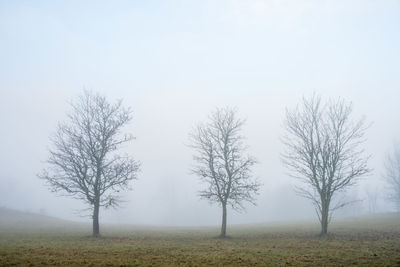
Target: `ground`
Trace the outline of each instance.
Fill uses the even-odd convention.
[[[400,266],[400,215],[381,215],[360,218],[334,221],[331,226],[329,235],[322,238],[318,236],[318,225],[311,223],[266,224],[233,226],[228,227],[229,238],[218,239],[218,227],[183,227],[175,228],[169,227],[107,226],[102,227],[102,238],[90,238],[90,225],[59,225],[45,229],[38,227],[25,228],[0,225],[0,266],[352,266]]]

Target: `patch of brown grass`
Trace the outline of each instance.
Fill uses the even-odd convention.
[[[127,228],[123,229],[111,228],[103,230],[103,237],[97,238],[91,238],[81,231],[60,233],[52,232],[16,232],[0,230],[0,266],[7,266],[347,266],[351,265],[372,266],[400,266],[400,234],[398,220],[394,220],[390,227],[373,226],[362,227],[358,224],[347,223],[334,225],[331,232],[328,236],[321,238],[317,235],[318,229],[313,227],[278,227],[267,225],[233,227],[229,229],[231,238],[223,239],[214,238],[219,230],[211,228],[190,229],[186,228],[153,229]]]

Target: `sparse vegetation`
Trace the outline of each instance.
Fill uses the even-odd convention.
[[[318,224],[294,223],[285,225],[269,224],[242,226],[231,226],[231,238],[217,239],[218,229],[213,227],[189,228],[134,227],[130,226],[120,227],[104,226],[102,238],[93,238],[88,235],[91,226],[82,227],[72,226],[64,231],[11,229],[3,226],[0,229],[0,266],[7,266],[254,266],[347,266],[351,265],[364,266],[398,266],[400,262],[400,226],[398,222],[400,218],[396,215],[378,216],[352,219],[331,223],[331,233],[323,238],[318,236]]]

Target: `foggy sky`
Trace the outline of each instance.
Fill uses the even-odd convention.
[[[86,220],[75,212],[85,207],[81,202],[54,194],[36,176],[46,165],[50,136],[69,111],[69,102],[78,96],[85,87],[106,95],[111,102],[122,97],[124,105],[132,107],[133,119],[125,130],[137,138],[124,149],[143,164],[137,181],[132,182],[133,190],[122,193],[126,202],[117,210],[101,210],[101,222],[116,222],[142,224],[191,225],[216,225],[220,223],[220,207],[199,199],[197,192],[204,186],[190,171],[193,151],[188,147],[188,134],[196,124],[205,120],[216,107],[237,106],[239,117],[247,119],[244,130],[250,154],[258,159],[253,173],[263,184],[255,206],[248,205],[247,213],[228,212],[228,223],[246,223],[296,219],[317,219],[311,203],[295,194],[292,187],[297,182],[288,176],[280,158],[283,147],[280,141],[285,109],[294,107],[303,97],[318,93],[324,98],[340,96],[353,103],[355,120],[365,115],[368,122],[374,123],[367,132],[366,151],[372,155],[369,166],[375,171],[342,197],[364,200],[341,211],[344,216],[369,212],[366,191],[378,195],[377,212],[386,212],[394,209],[385,199],[385,185],[382,179],[384,158],[395,142],[400,140],[399,106],[400,92],[400,15],[400,1],[316,1],[211,1],[0,1],[0,206],[36,212],[73,220]]]

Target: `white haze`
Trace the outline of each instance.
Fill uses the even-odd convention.
[[[249,153],[259,159],[253,173],[263,184],[255,206],[248,205],[247,212],[228,211],[228,223],[252,223],[283,220],[316,219],[314,209],[308,201],[296,195],[292,189],[296,181],[289,177],[280,159],[282,127],[286,107],[292,109],[303,97],[317,93],[326,98],[339,96],[353,102],[355,119],[365,115],[368,121],[373,123],[367,133],[366,152],[372,155],[370,166],[375,171],[342,196],[347,199],[360,201],[340,211],[338,215],[349,216],[372,212],[393,212],[393,207],[386,199],[385,184],[382,179],[385,155],[400,138],[399,108],[400,90],[400,33],[400,1],[242,1],[0,1],[0,206],[27,211],[37,212],[72,220],[90,220],[75,213],[85,207],[79,201],[53,194],[36,176],[45,166],[50,135],[54,132],[59,121],[65,121],[70,102],[86,88],[105,94],[112,101],[122,98],[125,105],[133,108],[133,120],[125,130],[135,135],[137,139],[123,149],[142,162],[142,170],[137,181],[132,182],[133,190],[122,193],[125,201],[118,210],[101,210],[101,222],[116,223],[178,225],[216,225],[220,223],[220,208],[197,197],[197,191],[203,186],[191,172],[192,152],[188,145],[188,133],[199,122],[206,120],[209,113],[217,107],[233,106],[238,108],[239,116],[248,120],[243,130],[249,146]],[[371,210],[367,192],[378,197],[376,207]]]

